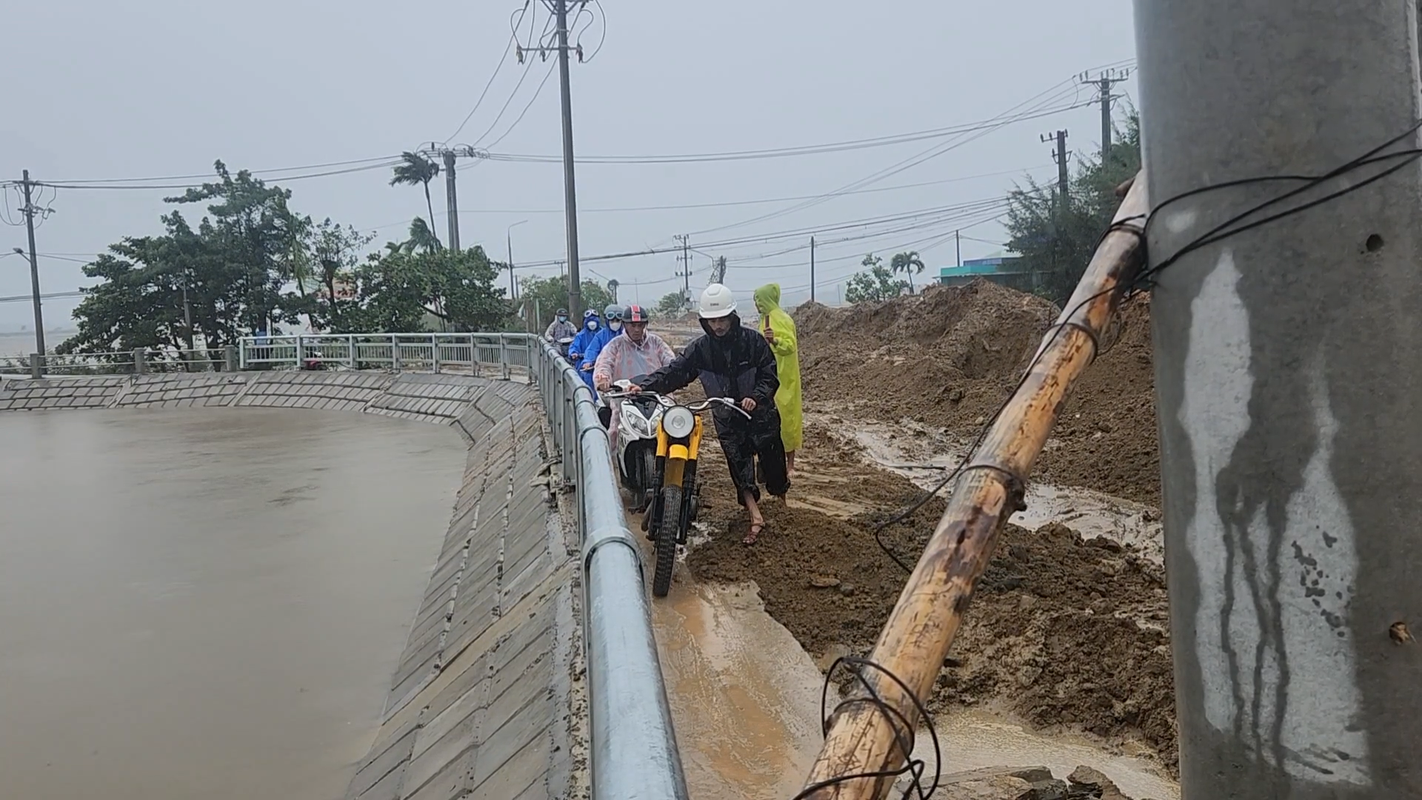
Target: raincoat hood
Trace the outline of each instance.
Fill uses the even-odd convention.
[[[771,283],[756,289],[753,295],[754,303],[760,314],[764,316],[779,308],[781,294],[779,284]]]

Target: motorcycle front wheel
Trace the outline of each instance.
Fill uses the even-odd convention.
[[[661,599],[669,593],[675,561],[676,545],[683,514],[682,488],[677,486],[667,486],[662,489],[660,518],[655,537],[655,567],[653,585],[653,595]]]

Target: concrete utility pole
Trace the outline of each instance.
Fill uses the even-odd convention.
[[[460,243],[456,185],[456,158],[461,157],[471,158],[488,156],[484,152],[467,145],[448,147],[436,142],[432,142],[418,154],[430,159],[437,157],[442,158],[446,187],[447,221],[447,239],[451,250],[457,251],[461,249]],[[432,218],[431,225],[435,224]]]
[[[689,278],[691,271],[689,248],[689,235],[674,235],[673,238],[680,242],[682,246],[682,254],[678,256],[678,260],[682,265],[681,271],[677,273],[677,277],[683,277],[684,281],[684,307],[689,307],[691,303],[691,297],[689,287]]]
[[[32,202],[33,184],[30,179],[28,170],[23,170],[21,183],[24,203],[21,213],[25,216],[28,242],[28,255],[31,276],[33,312],[35,328],[35,344],[38,363],[32,366],[32,370],[37,370],[39,374],[43,374],[45,366],[46,349],[38,266],[37,261],[34,218],[39,211]]]
[[[815,237],[811,235],[810,242],[810,301],[815,302],[816,293],[815,284],[815,252],[816,246]]]
[[[517,290],[514,273],[515,269],[512,253],[511,236],[512,229],[529,221],[525,219],[514,223],[508,226],[506,230],[506,240],[510,286],[510,300],[517,299]]]
[[[1151,306],[1160,423],[1166,552],[1184,800],[1422,798],[1422,644],[1415,639],[1422,625],[1422,332],[1417,264],[1422,261],[1422,167],[1398,152],[1419,147],[1418,19],[1415,3],[1383,0],[1135,2],[1135,6],[1146,163],[1152,209],[1149,252],[1153,266],[1233,217],[1294,190],[1301,193],[1249,216],[1250,223],[1352,187],[1356,191],[1193,251],[1158,275]],[[1370,153],[1385,159],[1313,186],[1298,181],[1249,183],[1161,204],[1205,185],[1269,176],[1325,174]]]
[[[570,0],[548,0],[554,7],[556,17],[557,53],[561,92],[562,132],[567,248],[567,256],[569,268],[569,310],[574,319],[580,319],[582,307],[578,244],[572,116],[568,59],[568,31],[567,8]]]
[[[522,64],[526,53],[537,52],[546,58],[547,50],[555,50],[558,61],[561,96],[562,135],[565,194],[565,223],[567,239],[567,259],[569,271],[569,312],[577,319],[581,319],[582,305],[578,242],[572,115],[570,90],[569,53],[570,49],[576,53],[580,62],[584,59],[581,45],[569,46],[568,15],[569,5],[581,10],[590,0],[542,0],[555,16],[555,32],[557,43],[554,47],[516,45],[516,58]]]
[[[1111,92],[1112,87],[1129,79],[1131,71],[1110,69],[1099,73],[1097,78],[1093,79],[1083,73],[1080,79],[1081,84],[1092,85],[1098,89],[1101,108],[1102,137],[1101,142],[1101,162],[1105,164],[1109,154],[1113,136],[1112,113],[1112,105],[1114,98]]]
[[[1067,130],[1059,130],[1052,134],[1044,134],[1040,137],[1043,143],[1054,143],[1054,149],[1053,158],[1058,167],[1058,191],[1059,213],[1065,213],[1069,199],[1069,178],[1068,163],[1070,155],[1066,148],[1066,143],[1068,134]]]
[[[459,224],[456,187],[456,155],[453,150],[445,149],[442,153],[443,158],[446,188],[448,237],[449,247],[452,251],[457,252],[461,250],[459,234]]]
[[[960,231],[955,230],[955,246],[957,266],[962,267],[961,240]]]

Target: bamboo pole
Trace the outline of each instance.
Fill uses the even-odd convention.
[[[1104,237],[1055,327],[1046,334],[1034,366],[975,452],[955,486],[946,509],[873,649],[871,660],[899,678],[919,699],[927,697],[947,656],[978,579],[990,561],[1001,529],[1011,515],[1024,507],[1025,481],[1075,383],[1094,357],[1096,342],[1115,312],[1123,289],[1135,276],[1146,255],[1141,230],[1148,207],[1144,172],[1135,179],[1119,188],[1126,195],[1116,215],[1117,228]],[[909,757],[899,749],[891,715],[867,701],[847,703],[834,715],[821,752],[805,784],[805,789],[848,776],[898,770]],[[895,777],[845,779],[799,796],[816,800],[866,800],[885,797]],[[870,669],[863,676],[882,700],[916,727],[921,722],[913,701],[895,682]]]

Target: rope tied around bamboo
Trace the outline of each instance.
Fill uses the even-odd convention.
[[[988,565],[1003,525],[1024,505],[1026,480],[1075,384],[1095,357],[1104,332],[1145,259],[1144,228],[1148,213],[1147,188],[1144,172],[1116,189],[1125,198],[1056,324],[1049,328],[1024,376],[960,469],[945,510],[868,658],[878,670],[863,678],[871,701],[842,704],[829,719],[825,742],[800,796],[816,800],[884,798],[909,755],[903,752],[898,719],[915,726],[923,722],[921,708],[941,670],[972,597],[975,584]]]

